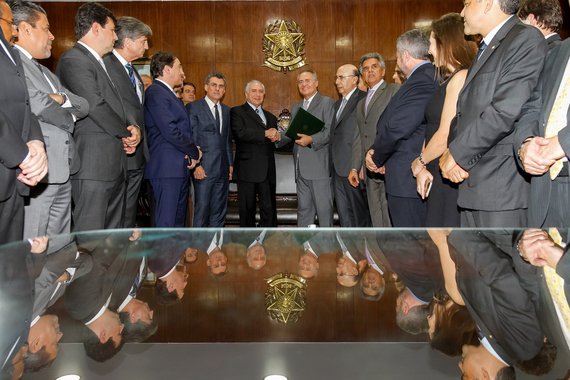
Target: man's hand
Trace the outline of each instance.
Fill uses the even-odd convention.
[[[533,137],[524,142],[521,146],[518,153],[524,169],[528,174],[535,175],[541,175],[548,171],[549,168],[556,160],[544,157],[544,150],[549,144],[550,140],[542,137]]]
[[[371,171],[372,172],[379,173],[379,169],[374,162],[372,158],[373,154],[374,156],[374,151],[375,150],[371,149],[369,150],[368,150],[365,156],[365,162],[367,169]]]
[[[194,178],[197,180],[202,180],[206,178],[207,176],[202,166],[197,166],[194,171]]]
[[[41,237],[36,237],[32,239],[31,240],[31,245],[30,252],[35,254],[39,254],[44,252],[47,248],[48,243],[49,239],[48,236],[43,236]]]
[[[523,233],[517,245],[517,248],[522,258],[533,265],[536,265],[540,253],[542,249],[541,243],[544,241],[550,241],[548,233],[540,229],[526,229]]]
[[[131,134],[131,136],[124,138],[123,137],[123,142],[127,145],[133,147],[135,147],[140,143],[141,139],[141,132],[139,127],[135,125],[130,125],[126,128]]]
[[[348,181],[352,187],[357,188],[359,184],[359,177],[358,173],[356,169],[352,169],[349,173],[348,177]]]
[[[134,154],[136,150],[136,147],[130,146],[126,143],[125,139],[123,138],[122,140],[123,144],[123,148],[126,154],[129,155]]]
[[[26,160],[19,165],[21,172],[16,179],[29,186],[35,186],[44,178],[48,171],[48,158],[44,147],[44,143],[38,140],[32,140],[27,143],[29,154]]]
[[[411,169],[412,173],[414,177],[418,177],[417,176],[425,167],[420,161],[418,156],[413,162],[412,160]]]
[[[47,95],[58,104],[61,105],[63,105],[65,101],[65,99],[63,96],[63,95],[56,93],[51,93]]]
[[[187,155],[185,155],[185,159],[186,159],[188,163],[187,168],[190,170],[194,169],[199,162],[198,160],[192,159]]]
[[[307,135],[298,133],[299,139],[295,140],[295,143],[303,147],[305,147],[309,146],[313,143],[313,139],[312,136]]]
[[[275,128],[271,128],[265,131],[265,138],[269,139],[271,142],[275,142],[278,141],[280,136],[278,131]]]
[[[459,183],[464,181],[465,179],[469,177],[469,173],[459,166],[456,162],[448,149],[443,153],[440,159],[440,163],[439,164],[443,177],[455,183]]]

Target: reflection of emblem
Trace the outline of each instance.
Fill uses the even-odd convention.
[[[304,58],[304,50],[305,46],[304,41],[304,34],[295,22],[291,20],[277,20],[265,29],[263,40],[263,49],[266,59],[263,65],[277,71],[284,71],[296,69],[305,65]]]
[[[305,309],[305,302],[306,280],[303,278],[294,274],[284,273],[279,273],[266,280],[268,284],[268,288],[265,294],[265,302],[266,308],[271,318],[283,323],[293,322],[297,322]]]
[[[282,132],[286,132],[290,124],[291,114],[288,109],[283,109],[281,113],[279,115],[277,123],[279,131]]]

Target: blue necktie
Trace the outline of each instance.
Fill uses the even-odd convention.
[[[478,49],[477,56],[476,60],[478,61],[480,57],[483,53],[487,46],[487,45],[482,39],[481,41]]]
[[[134,69],[130,63],[127,63],[125,66],[126,70],[127,69],[130,80],[132,84],[136,91],[137,82],[134,74]]]

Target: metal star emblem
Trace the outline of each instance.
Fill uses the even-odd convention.
[[[281,319],[286,323],[287,323],[292,313],[300,312],[304,311],[303,306],[298,303],[296,299],[298,294],[298,288],[291,286],[283,286],[283,289],[275,288],[275,292],[277,299],[271,304],[267,308],[267,310],[275,312],[280,315]]]
[[[298,54],[295,48],[294,43],[304,34],[302,33],[290,32],[284,20],[281,20],[278,33],[265,34],[268,39],[274,43],[273,54],[273,58],[279,57],[282,55],[288,55],[295,56]]]

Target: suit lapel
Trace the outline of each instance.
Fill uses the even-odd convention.
[[[469,70],[465,83],[461,92],[463,92],[468,85],[481,68],[489,58],[497,49],[503,40],[511,30],[518,20],[516,16],[512,16],[499,30],[490,43],[485,49],[480,58],[473,63]]]
[[[385,90],[387,86],[387,84],[385,80],[377,89],[374,94],[373,94],[368,106],[368,110],[372,109],[375,103],[379,99],[381,95]],[[362,105],[363,109],[363,113],[365,113],[364,106],[365,108],[365,100]],[[369,111],[365,118],[367,119],[367,118],[370,113]]]
[[[78,43],[74,46],[77,48],[90,59],[95,66],[97,71],[98,71],[99,75],[103,76],[108,82],[113,91],[119,100],[124,109],[120,95],[117,89],[107,73],[99,61],[94,57],[92,53],[83,46]]]
[[[246,102],[243,106],[246,113],[251,120],[254,121],[257,126],[265,130],[267,128],[266,127],[263,123],[260,116],[256,113],[250,105]],[[267,116],[265,115],[265,111],[261,110],[263,111],[266,118],[267,121]]]
[[[567,63],[570,58],[570,43],[566,42],[564,45],[560,45],[565,49],[559,49],[557,54],[552,65],[552,71],[555,71],[557,73],[554,81],[552,81],[550,85],[547,83],[548,87],[546,96],[544,100],[544,108],[545,112],[543,113],[545,121],[547,120],[549,116],[551,111],[562,80]]]

